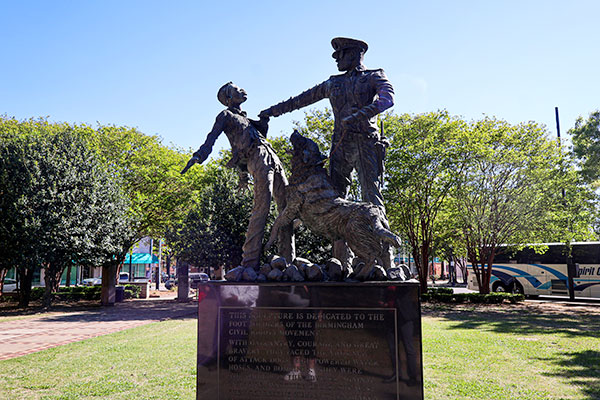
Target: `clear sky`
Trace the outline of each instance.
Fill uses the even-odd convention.
[[[554,107],[559,106],[563,134],[574,125],[575,119],[600,107],[600,22],[600,1],[555,0],[351,1],[182,1],[87,0],[59,1],[0,0],[0,113],[22,119],[47,115],[52,121],[127,125],[164,138],[164,143],[195,149],[201,144],[222,107],[215,97],[219,87],[230,80],[247,90],[250,98],[243,106],[252,117],[262,109],[300,93],[337,73],[329,40],[336,36],[360,38],[370,44],[364,60],[368,68],[384,68],[396,91],[395,113],[419,113],[442,109],[471,120],[486,114],[515,123],[532,120],[545,124],[555,136]],[[303,120],[303,110],[271,120],[269,135],[290,134],[293,120]],[[228,145],[224,134],[217,143],[218,149]],[[312,107],[321,109],[329,105],[325,99]]]

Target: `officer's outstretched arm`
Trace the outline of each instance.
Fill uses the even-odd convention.
[[[296,96],[268,108],[260,112],[259,117],[276,117],[289,112],[297,110],[321,100],[329,96],[329,81],[326,81]]]

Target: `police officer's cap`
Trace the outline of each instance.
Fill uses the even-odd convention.
[[[337,52],[345,49],[354,48],[359,48],[364,54],[368,50],[368,46],[366,42],[357,39],[340,37],[335,37],[337,38],[332,39],[331,44],[335,51],[331,56],[335,58]]]

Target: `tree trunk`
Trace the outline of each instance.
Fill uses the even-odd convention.
[[[25,267],[19,267],[20,286],[19,297],[19,306],[24,308],[28,307],[31,297],[31,289],[33,277],[33,270]]]
[[[463,279],[463,284],[468,284],[468,270],[466,264],[466,260],[463,258],[461,258],[460,261],[460,267]]]
[[[426,293],[428,289],[427,287],[428,271],[429,262],[428,257],[428,248],[422,245],[420,246],[413,246],[413,256],[419,279],[421,291],[421,293]]]
[[[116,262],[102,266],[102,282],[101,301],[101,305],[106,306],[113,306],[115,302],[116,288],[115,290],[117,272],[119,264]]]
[[[70,287],[71,279],[72,266],[70,262],[67,268],[66,283],[66,287]]]
[[[53,298],[53,294],[51,293],[58,291],[61,276],[64,269],[60,267],[56,267],[51,265],[47,265],[44,278],[45,284],[45,291],[43,299],[43,304],[45,308],[50,308]]]
[[[178,295],[177,300],[180,302],[185,302],[189,301],[189,269],[188,264],[177,260],[176,269],[177,267],[178,287]]]
[[[489,284],[490,282],[491,269],[489,269],[485,260],[485,256],[481,255],[484,251],[480,251],[480,258],[478,266],[479,274],[478,278],[479,288],[479,294],[489,294],[490,290]]]
[[[6,275],[8,271],[7,269],[0,269],[0,297],[1,297],[3,292],[4,280]]]
[[[483,288],[483,278],[482,274],[483,274],[482,268],[480,268],[477,259],[475,255],[471,254],[469,257],[469,260],[472,266],[473,272],[474,273],[477,280],[479,292],[480,293],[485,293],[481,291],[484,289]]]

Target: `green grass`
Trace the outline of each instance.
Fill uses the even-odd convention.
[[[498,308],[482,307],[478,308],[468,307],[426,310],[423,325],[423,335],[425,399],[517,399],[521,400],[554,399],[600,399],[600,314],[566,309],[561,311],[523,307]]]
[[[47,350],[21,357],[0,362],[0,399],[25,400],[131,399],[193,399],[195,395],[195,377],[196,321],[191,319],[160,322]]]
[[[423,348],[425,391],[425,399],[550,399],[600,399],[600,313],[577,310],[541,310],[527,306],[492,307],[488,306],[429,307],[424,310],[423,327]],[[196,320],[184,319],[156,323],[0,362],[0,399],[41,399],[45,400],[102,399],[195,399],[195,383]]]

